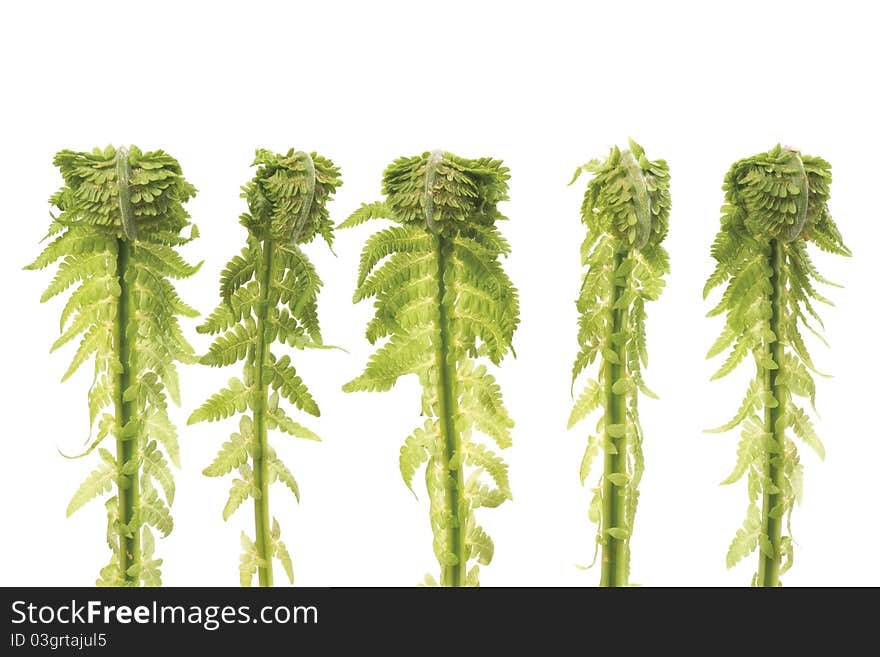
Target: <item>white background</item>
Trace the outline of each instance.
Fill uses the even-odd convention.
[[[130,143],[172,152],[200,192],[189,208],[203,235],[184,255],[206,263],[197,277],[179,284],[183,297],[205,313],[215,306],[219,269],[244,243],[239,186],[249,180],[254,147],[315,149],[340,165],[345,181],[330,209],[337,222],[363,202],[378,199],[382,169],[396,157],[441,147],[465,156],[502,157],[512,172],[505,230],[514,250],[505,266],[522,294],[522,323],[514,342],[519,356],[497,372],[516,425],[514,446],[504,454],[510,466],[515,501],[477,513],[496,543],[496,560],[482,572],[483,585],[594,585],[599,572],[574,569],[591,557],[594,529],[585,518],[589,495],[576,476],[589,425],[567,432],[570,363],[575,351],[582,184],[565,187],[575,167],[631,135],[671,167],[673,207],[668,245],[673,268],[665,295],[649,307],[649,382],[663,400],[642,403],[647,467],[633,542],[632,580],[647,585],[741,585],[749,583],[754,561],[727,572],[724,553],[747,508],[744,486],[718,486],[734,463],[737,435],[709,436],[701,430],[725,422],[738,405],[749,373],[709,384],[715,366],[702,358],[721,327],[699,293],[713,265],[708,250],[718,226],[722,177],[732,161],[784,142],[833,164],[832,211],[855,258],[816,257],[823,273],[847,286],[829,291],[838,306],[823,309],[832,350],[813,342],[814,360],[835,378],[818,380],[821,435],[829,452],[824,464],[804,448],[806,498],[795,512],[796,565],[784,579],[787,585],[880,585],[877,414],[878,130],[876,18],[868,3],[812,2],[664,3],[506,2],[382,3],[150,2],[8,3],[0,16],[2,237],[3,310],[2,585],[90,584],[106,560],[103,505],[94,502],[67,520],[64,507],[95,460],[66,461],[56,450],[75,451],[86,437],[88,367],[65,385],[59,383],[73,350],[48,356],[63,302],[37,303],[52,274],[20,271],[35,254],[49,220],[47,198],[61,183],[50,161],[57,150]],[[436,570],[424,494],[415,501],[396,469],[399,445],[419,422],[417,382],[404,379],[392,393],[345,395],[339,386],[358,373],[371,351],[362,334],[371,306],[351,304],[357,256],[371,227],[338,233],[335,258],[319,243],[309,249],[326,283],[319,305],[326,340],[349,350],[294,355],[324,416],[308,423],[325,438],[321,445],[274,436],[274,442],[300,482],[302,505],[275,486],[272,500],[302,585],[412,585]],[[167,585],[238,585],[239,531],[252,528],[247,507],[225,523],[220,516],[229,481],[200,475],[234,424],[184,426],[189,412],[236,372],[193,366],[182,370],[183,407],[173,414],[181,429],[183,470],[178,473],[174,532],[158,547]],[[185,326],[199,352],[209,342]]]

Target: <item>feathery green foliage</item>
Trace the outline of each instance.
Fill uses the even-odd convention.
[[[299,487],[268,441],[267,431],[274,428],[297,438],[319,440],[317,435],[291,419],[280,405],[281,397],[300,410],[318,417],[319,408],[286,354],[278,358],[272,352],[273,345],[281,342],[298,349],[323,347],[317,315],[317,295],[323,283],[300,246],[320,236],[330,245],[333,235],[326,205],[340,183],[339,170],[327,158],[292,149],[283,155],[258,149],[253,165],[258,167],[255,177],[242,190],[250,211],[240,217],[249,234],[242,253],[232,258],[221,274],[220,289],[221,303],[198,329],[200,333],[218,334],[201,363],[211,366],[227,366],[243,360],[243,378],[231,378],[228,385],[192,413],[188,423],[220,420],[240,413],[239,429],[222,447],[214,462],[203,471],[206,476],[222,476],[237,471],[223,515],[225,520],[250,497],[255,509],[255,541],[242,533],[241,586],[250,586],[255,573],[261,586],[273,585],[273,558],[278,559],[292,583],[293,573],[289,552],[280,537],[280,526],[269,514],[269,484],[278,481],[287,486],[299,501]]]
[[[579,350],[572,370],[572,386],[583,372],[598,360],[595,378],[589,379],[570,413],[569,429],[601,408],[602,413],[588,442],[579,472],[582,484],[588,478],[592,463],[601,449],[605,455],[604,472],[594,489],[588,517],[597,524],[596,549],[602,548],[601,586],[625,586],[629,584],[630,542],[639,493],[638,486],[643,472],[642,433],[638,413],[639,393],[654,397],[643,381],[642,368],[647,365],[645,330],[645,302],[657,299],[664,286],[663,276],[669,271],[668,256],[661,244],[667,234],[670,205],[668,168],[664,160],[649,161],[639,145],[630,140],[628,151],[614,147],[604,161],[594,160],[576,170],[572,183],[584,172],[591,174],[580,213],[588,232],[581,248],[582,264],[587,268],[576,305],[580,314],[578,338]]]
[[[725,377],[751,354],[755,364],[755,375],[733,420],[712,431],[723,432],[741,426],[742,432],[735,466],[725,485],[747,477],[749,502],[746,520],[731,544],[726,560],[729,568],[758,548],[760,565],[753,581],[758,586],[778,586],[779,576],[792,564],[793,550],[789,519],[795,502],[801,499],[802,466],[792,434],[824,457],[824,450],[810,419],[794,398],[801,397],[814,402],[815,388],[811,372],[816,372],[800,331],[804,327],[818,335],[812,320],[822,327],[814,302],[831,303],[816,290],[815,283],[830,283],[817,272],[806,249],[809,241],[830,254],[850,255],[828,210],[831,166],[821,158],[805,156],[795,150],[777,145],[771,151],[734,162],[724,181],[725,198],[720,230],[710,251],[717,264],[704,289],[704,298],[716,287],[727,284],[720,301],[708,316],[726,315],[726,324],[708,357],[728,351],[728,356],[713,378]],[[789,527],[784,536],[783,521]]]
[[[50,200],[60,212],[50,224],[47,247],[27,269],[42,269],[60,260],[56,274],[40,301],[45,301],[74,287],[61,314],[61,336],[52,347],[52,351],[79,337],[79,345],[64,380],[90,359],[94,360],[93,380],[88,397],[90,427],[98,431],[85,453],[98,448],[102,461],[76,492],[68,507],[68,515],[105,492],[117,491],[107,502],[107,541],[113,554],[110,562],[102,571],[96,584],[112,586],[160,585],[159,559],[153,559],[154,539],[150,527],[167,536],[173,525],[168,509],[173,501],[174,485],[167,458],[178,466],[178,438],[167,412],[168,399],[179,404],[176,362],[192,362],[192,350],[180,331],[178,316],[195,317],[197,313],[180,300],[170,280],[192,276],[199,267],[188,265],[174,249],[198,236],[194,225],[188,236],[181,233],[191,223],[183,205],[196,191],[183,177],[178,162],[162,150],[144,153],[132,145],[131,149],[110,147],[88,153],[63,150],[54,157],[65,184]],[[100,446],[111,434],[116,439],[116,455]]]
[[[425,463],[435,554],[441,566],[441,586],[478,585],[479,565],[488,565],[493,555],[493,542],[476,523],[474,510],[481,506],[494,507],[511,497],[506,464],[474,437],[475,430],[491,438],[501,449],[510,446],[512,422],[503,404],[499,385],[477,358],[486,357],[497,366],[511,348],[511,338],[520,318],[517,292],[498,261],[510,248],[495,224],[504,218],[496,205],[507,198],[508,169],[491,158],[467,159],[439,151],[394,161],[383,174],[385,200],[360,207],[340,227],[354,226],[372,219],[389,218],[397,224],[372,234],[362,252],[354,302],[374,297],[375,314],[365,332],[370,343],[388,338],[371,358],[362,374],[344,386],[345,391],[378,391],[390,389],[401,375],[416,374],[422,386],[422,414],[429,418],[405,442],[400,451],[400,470],[408,487],[416,471]],[[480,479],[485,474],[494,485],[489,486]]]

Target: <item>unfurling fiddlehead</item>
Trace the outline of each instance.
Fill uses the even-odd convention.
[[[573,365],[572,386],[585,369],[598,359],[597,377],[588,380],[570,415],[569,429],[601,407],[603,411],[593,435],[589,437],[580,470],[581,483],[588,477],[592,462],[601,448],[605,455],[604,473],[594,490],[588,517],[598,525],[597,550],[601,546],[601,586],[625,586],[629,584],[630,541],[638,498],[638,486],[643,472],[642,433],[638,415],[638,393],[655,396],[644,384],[641,371],[647,364],[644,302],[657,299],[664,286],[663,276],[669,271],[668,256],[661,244],[667,233],[670,204],[668,167],[663,160],[648,161],[641,146],[630,140],[630,150],[612,149],[606,160],[590,162],[576,170],[573,183],[583,171],[592,174],[580,212],[588,233],[581,247],[582,264],[587,268],[576,304],[580,314],[578,340],[580,350]]]
[[[713,378],[727,376],[751,353],[757,371],[734,418],[713,432],[723,432],[742,426],[736,465],[724,484],[748,477],[749,506],[744,526],[737,532],[726,557],[729,568],[758,548],[760,565],[752,583],[761,586],[779,586],[779,575],[789,568],[794,557],[789,519],[795,502],[801,499],[802,466],[791,433],[824,457],[824,449],[806,412],[795,402],[795,396],[815,401],[815,385],[810,371],[816,372],[800,332],[803,326],[817,334],[809,318],[822,325],[813,302],[831,303],[816,290],[814,283],[830,283],[817,272],[806,249],[809,241],[831,254],[850,255],[827,208],[831,178],[830,165],[820,158],[804,156],[797,151],[777,145],[771,151],[735,162],[725,177],[721,227],[711,250],[717,265],[704,289],[704,298],[715,287],[727,283],[722,299],[708,315],[726,314],[726,326],[708,354],[711,358],[729,349],[729,356]]]
[[[121,586],[160,585],[159,559],[154,559],[154,540],[150,526],[166,536],[173,528],[169,509],[174,497],[174,481],[165,455],[178,466],[178,435],[167,414],[167,398],[179,404],[175,361],[191,362],[192,350],[181,333],[177,315],[193,317],[198,314],[180,300],[169,279],[190,277],[199,267],[186,264],[174,249],[198,236],[194,225],[187,237],[180,233],[191,223],[183,205],[196,191],[183,179],[179,163],[165,152],[110,147],[88,153],[60,151],[54,159],[66,183],[50,200],[61,212],[51,223],[48,236],[54,238],[28,269],[41,269],[61,259],[55,278],[43,295],[42,302],[75,286],[61,315],[61,336],[53,346],[53,350],[82,335],[79,347],[63,379],[72,375],[85,361],[94,356],[95,370],[88,401],[90,428],[97,423],[97,434],[85,453],[98,448],[102,462],[80,487],[68,506],[68,516],[93,498],[116,488],[106,505],[108,517],[107,541],[113,553],[109,565],[102,569],[98,585]],[[99,446],[109,436],[116,438],[116,453]]]
[[[405,442],[400,452],[400,469],[408,488],[417,469],[427,461],[426,477],[435,554],[441,566],[441,586],[478,585],[479,565],[468,568],[469,559],[487,566],[493,556],[494,544],[475,519],[474,510],[479,507],[495,507],[511,497],[506,464],[485,446],[474,440],[474,429],[492,438],[501,449],[510,446],[513,423],[504,407],[499,386],[477,358],[486,357],[497,366],[510,349],[519,311],[517,292],[498,261],[510,251],[495,223],[503,218],[496,205],[507,198],[507,170],[500,161],[484,158],[472,160],[439,151],[397,160],[386,169],[383,180],[384,201],[364,205],[339,227],[355,226],[373,218],[389,218],[398,225],[377,232],[368,239],[362,253],[354,302],[375,296],[375,315],[365,331],[369,342],[389,338],[371,358],[363,374],[345,385],[345,391],[378,391],[390,389],[401,375],[416,374],[423,388],[422,412],[428,419]],[[494,488],[479,479],[484,472],[494,481]],[[437,583],[430,575],[427,584]]]
[[[249,211],[240,217],[248,232],[247,243],[241,254],[232,258],[220,276],[220,305],[197,330],[201,333],[219,334],[200,363],[220,367],[244,360],[243,379],[235,378],[191,415],[189,423],[220,420],[242,412],[238,430],[222,447],[213,463],[203,471],[208,476],[221,476],[237,471],[223,514],[225,520],[248,498],[253,498],[255,518],[255,540],[242,531],[241,584],[249,587],[256,572],[260,586],[273,585],[273,557],[279,560],[292,584],[293,572],[290,555],[280,536],[280,525],[269,513],[269,484],[278,480],[288,487],[299,501],[299,489],[295,478],[267,441],[267,431],[274,428],[297,438],[319,440],[318,436],[289,417],[278,403],[282,396],[301,411],[318,417],[320,409],[286,354],[278,358],[270,349],[278,341],[296,349],[323,348],[317,313],[317,297],[322,281],[300,246],[319,236],[331,245],[333,228],[325,206],[341,182],[339,171],[332,162],[316,154],[290,150],[285,156],[258,149],[254,163],[258,168],[255,177],[243,188]]]

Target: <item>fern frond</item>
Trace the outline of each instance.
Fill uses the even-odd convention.
[[[496,365],[512,348],[512,339],[519,320],[518,294],[498,261],[511,249],[494,224],[504,219],[496,205],[507,198],[507,169],[497,160],[483,158],[470,160],[437,151],[394,161],[383,174],[383,201],[359,208],[342,226],[354,226],[374,218],[386,218],[396,223],[368,237],[361,253],[354,302],[374,297],[375,313],[365,332],[371,343],[387,338],[370,359],[362,374],[343,386],[344,391],[381,391],[391,389],[402,375],[416,374],[423,388],[422,411],[429,419],[405,441],[399,455],[402,478],[411,491],[414,474],[424,463],[435,552],[442,570],[440,584],[451,586],[477,585],[479,568],[466,563],[472,558],[485,565],[492,557],[492,542],[474,523],[472,508],[496,506],[511,496],[504,463],[470,438],[474,429],[490,437],[502,448],[510,446],[513,423],[504,407],[498,385],[477,358],[486,357]],[[483,470],[497,480],[495,490],[477,481]],[[476,468],[465,477],[465,465]]]
[[[579,315],[577,336],[579,349],[572,368],[572,390],[580,375],[598,361],[597,368],[573,406],[568,423],[570,429],[601,408],[602,414],[597,426],[598,436],[590,435],[580,466],[580,478],[583,485],[600,450],[609,455],[599,486],[595,488],[587,517],[597,524],[596,544],[602,549],[601,586],[625,586],[629,584],[630,544],[638,498],[638,486],[644,466],[638,412],[638,394],[656,397],[645,383],[642,372],[648,361],[645,302],[657,299],[665,286],[664,277],[669,271],[669,257],[662,245],[667,232],[670,205],[668,168],[664,160],[649,161],[640,145],[631,140],[628,149],[612,148],[606,160],[594,160],[577,169],[573,182],[584,172],[591,174],[581,208],[581,218],[588,232],[581,248],[581,263],[586,267],[576,305]]]
[[[782,519],[789,517],[801,490],[801,467],[796,447],[786,435],[787,428],[824,458],[824,448],[807,414],[793,403],[793,395],[809,398],[815,409],[815,386],[810,371],[816,371],[801,334],[801,326],[821,336],[808,319],[823,325],[813,302],[830,303],[815,285],[829,283],[815,269],[806,248],[810,241],[831,252],[850,255],[828,213],[830,165],[822,159],[806,156],[791,148],[778,145],[770,151],[735,162],[725,177],[721,227],[711,251],[717,265],[704,291],[726,284],[721,299],[709,315],[725,314],[726,322],[721,335],[709,353],[709,358],[730,351],[726,361],[714,378],[730,373],[750,355],[757,371],[739,410],[731,421],[713,431],[722,432],[744,424],[736,465],[724,483],[733,483],[748,473],[750,503],[746,523],[737,533],[727,557],[728,568],[757,549],[759,553],[759,567],[754,581],[761,586],[778,586],[780,574],[792,564],[792,538],[783,534]]]
[[[196,191],[183,177],[178,161],[162,151],[145,152],[133,147],[96,149],[91,152],[60,151],[54,159],[65,184],[50,200],[59,212],[49,226],[50,241],[28,269],[40,269],[60,260],[56,274],[40,300],[44,301],[70,290],[60,321],[61,335],[51,349],[56,349],[79,337],[79,345],[64,378],[72,376],[86,361],[94,360],[94,378],[88,397],[90,426],[99,421],[98,434],[85,453],[92,451],[111,433],[119,438],[116,457],[101,448],[103,463],[75,495],[68,510],[74,511],[88,499],[117,487],[117,494],[108,501],[108,543],[113,554],[110,564],[102,570],[99,585],[158,585],[160,559],[153,559],[154,539],[147,526],[153,525],[165,536],[173,525],[168,509],[174,497],[174,484],[168,462],[178,464],[175,430],[167,415],[167,399],[179,402],[175,361],[189,362],[193,353],[180,328],[179,317],[192,317],[196,312],[180,299],[170,280],[193,276],[200,265],[190,266],[175,249],[198,235],[183,205]],[[161,487],[165,500],[161,498],[153,483]],[[114,413],[101,413],[112,405]]]
[[[328,160],[314,153],[292,150],[282,155],[262,149],[256,151],[254,176],[242,190],[249,210],[239,220],[248,232],[246,247],[229,261],[220,276],[220,303],[198,330],[202,333],[219,334],[199,362],[208,366],[226,366],[243,360],[243,380],[230,379],[230,386],[210,398],[190,416],[189,423],[223,419],[242,412],[238,431],[223,445],[214,461],[203,471],[206,476],[223,476],[237,469],[240,477],[234,479],[222,516],[227,520],[248,498],[255,502],[255,542],[243,533],[240,578],[241,586],[250,586],[255,573],[261,586],[273,585],[273,559],[278,559],[292,583],[293,569],[290,555],[280,536],[280,526],[269,514],[269,483],[281,481],[299,498],[299,485],[268,442],[268,431],[276,429],[298,438],[319,441],[319,436],[287,415],[279,404],[282,397],[300,410],[318,417],[319,407],[288,355],[274,356],[272,346],[282,342],[299,349],[324,347],[318,321],[317,298],[323,283],[301,246],[320,236],[331,246],[333,237],[327,204],[341,182],[338,169]]]

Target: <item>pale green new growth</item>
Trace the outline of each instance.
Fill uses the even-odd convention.
[[[422,386],[422,414],[429,418],[405,442],[400,451],[400,472],[411,490],[414,473],[425,463],[435,554],[441,566],[440,585],[448,586],[478,585],[479,566],[490,563],[495,549],[490,538],[475,522],[474,508],[494,507],[511,497],[506,463],[475,439],[474,429],[493,439],[501,449],[510,446],[513,423],[504,407],[499,386],[484,365],[473,360],[484,356],[497,365],[511,348],[511,339],[519,320],[518,294],[498,261],[509,253],[509,246],[494,224],[503,218],[496,205],[507,198],[507,170],[499,161],[486,158],[472,160],[439,151],[397,160],[386,169],[383,180],[384,201],[361,206],[340,227],[354,226],[375,218],[388,218],[399,224],[371,235],[362,252],[354,301],[375,297],[375,315],[365,331],[370,343],[387,338],[359,376],[344,386],[345,391],[390,389],[401,375],[416,374]],[[436,580],[428,575],[425,583],[436,586]],[[480,481],[484,473],[494,485]]]
[[[172,463],[178,465],[177,433],[167,414],[167,398],[179,404],[176,361],[192,362],[192,351],[178,326],[178,315],[192,317],[198,314],[180,300],[169,279],[190,277],[199,267],[187,265],[174,249],[198,236],[194,225],[188,237],[180,234],[191,223],[183,205],[196,191],[183,179],[178,161],[163,152],[109,147],[86,153],[59,151],[54,160],[66,183],[50,200],[61,212],[51,223],[48,237],[54,238],[28,269],[41,269],[61,259],[55,277],[40,300],[44,301],[74,287],[61,315],[61,334],[52,351],[82,335],[72,362],[63,379],[67,379],[85,362],[94,357],[95,368],[88,401],[90,426],[98,431],[85,453],[98,449],[102,461],[76,492],[68,507],[68,516],[94,498],[116,488],[116,494],[107,501],[107,541],[113,554],[109,565],[102,570],[97,584],[113,586],[160,585],[159,559],[153,559],[154,541],[150,526],[167,536],[173,525],[168,509],[174,498],[174,482],[161,444]],[[111,434],[116,439],[116,455],[99,446]]]
[[[800,331],[802,326],[818,335],[809,318],[822,325],[813,302],[831,303],[816,290],[813,282],[830,283],[817,272],[806,250],[809,241],[825,251],[846,256],[850,255],[828,210],[830,165],[820,158],[804,156],[795,150],[777,145],[770,152],[737,161],[725,176],[721,228],[711,249],[717,264],[704,289],[704,298],[715,287],[728,283],[721,299],[708,316],[726,315],[726,325],[708,354],[710,358],[729,350],[728,357],[713,378],[726,376],[751,354],[756,371],[738,411],[728,423],[711,431],[723,432],[742,426],[736,464],[724,483],[729,485],[747,475],[749,500],[746,521],[733,540],[727,555],[728,568],[759,548],[759,567],[753,582],[760,586],[778,586],[779,576],[792,564],[793,546],[790,529],[783,535],[783,521],[788,527],[794,503],[800,500],[802,471],[796,446],[787,429],[824,459],[824,449],[806,412],[796,404],[795,397],[806,398],[814,407],[815,387],[810,371],[816,372]]]
[[[338,169],[328,159],[292,149],[285,156],[258,149],[254,163],[258,167],[255,177],[242,190],[250,211],[241,216],[241,222],[248,230],[247,243],[240,256],[233,256],[220,276],[220,304],[198,329],[200,333],[220,334],[200,361],[209,366],[225,366],[244,360],[243,377],[230,379],[228,385],[192,413],[188,423],[220,420],[240,413],[239,429],[223,446],[212,464],[203,471],[206,476],[222,476],[237,471],[222,517],[227,520],[247,499],[253,499],[255,514],[255,541],[242,532],[241,585],[250,586],[255,573],[261,586],[273,585],[273,558],[279,560],[292,584],[293,572],[290,554],[281,539],[279,523],[269,515],[269,484],[277,481],[287,486],[299,502],[299,486],[267,440],[267,431],[273,428],[297,438],[320,440],[316,434],[291,419],[278,403],[282,397],[302,411],[318,417],[318,406],[286,354],[278,358],[270,351],[274,343],[285,343],[296,349],[324,348],[318,323],[317,298],[322,282],[300,246],[320,235],[329,245],[332,241],[332,225],[325,206],[341,182]]]
[[[572,183],[584,172],[592,173],[580,212],[588,232],[581,248],[582,264],[587,268],[576,305],[580,314],[578,339],[579,349],[572,371],[572,387],[582,372],[599,359],[595,377],[588,380],[569,417],[569,429],[601,408],[594,435],[590,435],[580,468],[581,483],[587,480],[592,462],[602,449],[605,457],[604,472],[594,489],[588,516],[597,525],[596,548],[602,550],[601,586],[625,586],[629,584],[630,542],[638,498],[638,486],[643,472],[642,433],[638,415],[638,393],[654,397],[643,381],[641,368],[647,365],[644,302],[657,299],[663,288],[663,276],[669,271],[668,256],[661,244],[667,233],[670,204],[668,168],[664,160],[649,161],[640,146],[631,140],[629,151],[614,147],[604,161],[594,160],[576,170]]]

